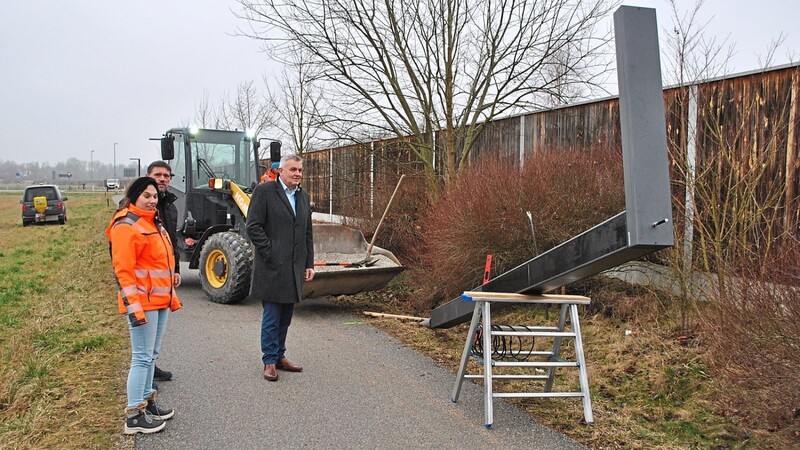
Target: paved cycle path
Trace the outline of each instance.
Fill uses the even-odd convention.
[[[329,449],[336,448],[359,449],[472,449],[476,448],[529,449],[572,449],[585,447],[554,431],[542,426],[520,410],[500,400],[495,400],[493,429],[484,428],[483,394],[480,386],[466,381],[457,405],[449,400],[455,374],[341,308],[331,301],[310,298],[297,305],[287,341],[287,357],[305,368],[302,373],[279,372],[280,380],[271,383],[263,379],[259,345],[261,304],[249,299],[238,305],[218,305],[207,300],[201,289],[198,273],[183,265],[184,280],[179,292],[184,307],[171,315],[158,366],[173,372],[174,380],[159,383],[161,405],[177,410],[162,433],[136,436],[136,449],[258,449],[281,448]]]

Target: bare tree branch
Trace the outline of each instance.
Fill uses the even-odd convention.
[[[730,35],[720,40],[716,37],[709,37],[703,32],[706,27],[713,17],[704,23],[700,21],[699,12],[706,0],[697,0],[691,10],[684,12],[679,10],[675,0],[669,0],[673,24],[671,30],[665,29],[666,41],[665,59],[667,66],[667,75],[669,83],[681,85],[694,83],[722,75],[728,71],[729,62],[735,53],[734,49],[735,43],[729,41]]]
[[[782,32],[775,38],[771,40],[767,47],[765,55],[758,55],[757,60],[760,67],[765,68],[771,66],[774,62],[776,54],[780,47],[785,43],[787,36],[786,34]]]

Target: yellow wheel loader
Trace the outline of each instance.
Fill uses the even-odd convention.
[[[261,141],[247,132],[190,128],[172,128],[160,138],[162,158],[171,164],[173,175],[169,190],[178,197],[175,203],[178,209],[178,246],[182,261],[188,261],[190,269],[199,269],[203,289],[211,301],[219,303],[235,303],[244,299],[249,293],[253,257],[254,253],[246,231],[245,224],[252,191],[270,165],[260,163],[266,159],[259,155]],[[381,289],[404,269],[392,252],[376,247],[370,248],[360,231],[337,224],[318,223],[313,224],[316,274],[313,281],[305,283],[303,293],[305,297],[348,294]],[[272,141],[269,145],[269,161],[276,162],[280,160],[280,142]]]

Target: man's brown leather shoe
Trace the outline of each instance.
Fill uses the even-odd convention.
[[[277,369],[293,372],[302,372],[303,368],[290,362],[287,358],[283,358],[277,362]]]
[[[269,381],[277,381],[278,379],[278,375],[275,364],[266,364],[264,367],[264,378]]]

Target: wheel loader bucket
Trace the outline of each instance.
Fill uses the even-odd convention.
[[[327,224],[313,223],[315,262],[315,278],[310,282],[304,283],[303,297],[316,297],[330,295],[346,295],[383,289],[397,274],[405,270],[393,253],[379,247],[374,247],[368,256],[368,244],[359,230],[338,224]]]

